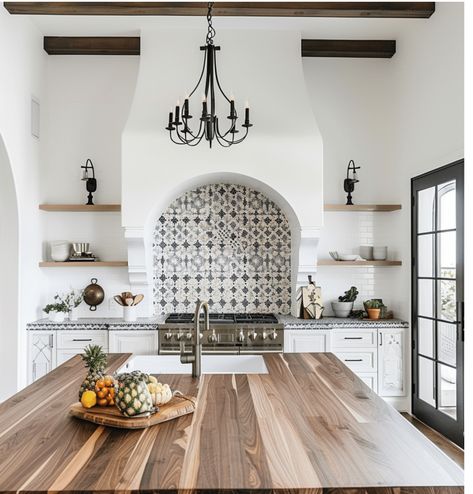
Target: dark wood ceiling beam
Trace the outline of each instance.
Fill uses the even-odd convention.
[[[45,36],[43,42],[44,50],[51,55],[140,55],[140,37],[57,37]]]
[[[343,57],[366,58],[391,58],[396,52],[396,40],[350,40],[312,39],[310,40],[302,40],[302,57]]]
[[[44,50],[51,55],[140,55],[140,37],[57,37],[45,36],[44,41]],[[368,58],[391,58],[396,50],[396,42],[392,40],[338,40],[318,39],[316,40],[302,40],[301,53],[303,57],[345,57]]]
[[[362,17],[385,18],[428,18],[435,12],[435,2],[216,2],[213,11],[214,16],[252,16],[275,17]],[[80,15],[165,16],[204,16],[207,12],[207,2],[77,2],[4,2],[5,8],[12,14],[35,15]]]

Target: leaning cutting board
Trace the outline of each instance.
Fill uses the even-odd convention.
[[[69,413],[73,416],[99,425],[103,425],[116,428],[127,429],[142,429],[180,417],[194,412],[196,407],[196,398],[183,395],[176,395],[167,404],[160,406],[158,412],[149,416],[130,418],[125,417],[115,406],[105,407],[96,406],[87,410],[78,402],[71,405]]]

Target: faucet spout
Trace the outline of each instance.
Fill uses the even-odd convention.
[[[200,314],[203,309],[204,317],[204,328],[209,331],[209,307],[207,301],[197,300],[194,318],[194,335],[192,347],[192,353],[188,355],[181,349],[181,363],[192,363],[192,377],[201,377],[201,362],[202,348],[200,328]]]

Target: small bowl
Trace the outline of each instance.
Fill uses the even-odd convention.
[[[358,255],[354,254],[339,254],[339,259],[342,261],[354,261],[358,259]]]

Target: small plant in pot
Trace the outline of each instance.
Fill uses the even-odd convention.
[[[380,318],[380,313],[383,306],[383,302],[377,299],[371,299],[364,302],[364,306],[368,314],[369,319],[371,319],[376,320]]]
[[[353,308],[354,301],[357,299],[358,291],[356,287],[353,286],[348,290],[341,296],[339,296],[338,301],[334,301],[331,303],[332,307],[335,317],[345,318],[349,316]]]
[[[42,309],[48,316],[51,321],[56,322],[63,322],[67,313],[69,312],[69,307],[64,302],[60,300],[50,304],[48,304]],[[57,294],[54,298],[55,300],[59,300],[59,296]]]

